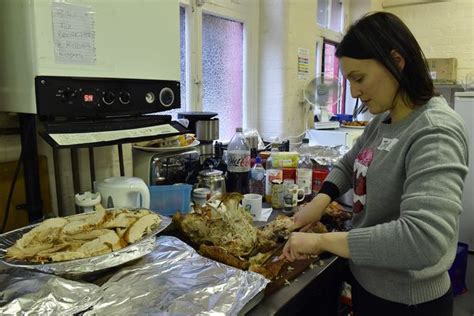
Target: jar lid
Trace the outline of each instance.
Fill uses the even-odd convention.
[[[220,170],[212,169],[206,169],[199,172],[200,177],[201,176],[206,177],[219,176],[223,174],[224,173]]]

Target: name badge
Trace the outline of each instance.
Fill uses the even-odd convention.
[[[386,138],[384,137],[381,142],[379,146],[376,148],[379,150],[390,151],[391,149],[399,140],[395,138],[391,139],[390,138]]]

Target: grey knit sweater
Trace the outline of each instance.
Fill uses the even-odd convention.
[[[426,104],[418,108],[402,121],[390,124],[388,112],[374,118],[354,146],[336,165],[326,180],[335,184],[341,194],[354,187],[353,228],[348,235],[349,246],[351,255],[350,268],[358,282],[369,292],[379,297],[392,301],[411,305],[433,300],[445,294],[451,284],[447,271],[452,264],[456,253],[459,225],[459,216],[462,210],[462,194],[465,177],[468,171],[468,142],[463,120],[450,108],[442,97],[434,97]]]

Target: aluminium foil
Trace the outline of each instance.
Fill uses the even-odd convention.
[[[308,146],[308,151],[312,160],[318,163],[319,165],[324,166],[331,167],[349,151],[349,147],[341,145],[339,146],[321,146],[317,145],[315,146]]]
[[[27,271],[20,269],[9,268],[4,270],[0,270],[0,315],[71,315],[86,310],[98,302],[101,298],[101,292],[98,285],[69,280],[54,275],[31,271]]]
[[[77,313],[88,315],[140,315],[144,314],[165,315],[237,315],[263,297],[262,292],[270,281],[259,274],[234,268],[201,256],[194,249],[175,237],[163,236],[157,238],[154,250],[139,260],[123,266],[118,270],[114,269],[97,272],[108,281],[99,286],[90,282],[88,275],[76,278],[74,281],[54,275],[21,268],[11,268],[0,265],[0,314],[69,315]]]
[[[157,239],[157,245],[154,251],[132,266],[123,268],[102,285],[102,300],[94,306],[92,310],[87,311],[86,315],[142,314],[169,315],[236,315],[247,303],[264,289],[269,281],[259,274],[234,268],[201,256],[191,247],[175,237],[167,236],[162,236]]]

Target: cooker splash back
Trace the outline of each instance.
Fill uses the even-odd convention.
[[[166,85],[179,86],[180,73],[179,24],[179,0],[71,0],[67,1],[51,0],[0,0],[0,16],[5,30],[0,33],[0,40],[2,44],[2,54],[0,61],[0,111],[37,114],[37,103],[35,91],[35,78],[40,76],[57,77],[136,79],[157,80],[162,81]]]

